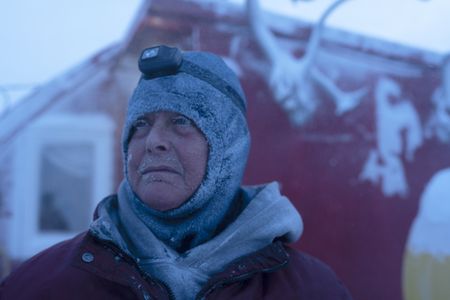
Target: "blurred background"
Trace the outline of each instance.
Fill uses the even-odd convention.
[[[33,1],[17,0],[0,3],[0,229],[0,278],[7,275],[17,264],[41,250],[86,229],[96,205],[102,198],[114,192],[122,177],[120,137],[127,100],[138,79],[137,58],[143,48],[163,43],[187,50],[204,50],[218,53],[239,76],[247,95],[249,104],[248,120],[252,135],[252,148],[245,178],[246,185],[276,180],[301,213],[305,224],[304,235],[294,247],[318,257],[330,265],[349,288],[355,299],[449,299],[450,253],[450,156],[450,3],[445,0],[381,0],[297,0],[159,0]]]

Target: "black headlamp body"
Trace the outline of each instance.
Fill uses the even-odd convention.
[[[139,59],[139,68],[145,79],[149,79],[171,75],[172,75],[182,72],[186,73],[208,83],[230,98],[245,116],[246,108],[245,102],[236,90],[224,80],[210,71],[201,67],[194,63],[183,59],[182,53],[179,49],[162,45],[149,48],[143,50]]]
[[[139,60],[139,68],[142,73],[148,78],[160,77],[166,75],[175,74],[180,66],[182,61],[182,55],[180,49],[168,47],[163,45],[149,48],[143,50]]]

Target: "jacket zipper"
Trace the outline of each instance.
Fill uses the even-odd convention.
[[[169,295],[169,299],[176,300],[175,296],[172,289],[170,287],[165,281],[151,277],[143,270],[138,266],[137,265],[138,270],[142,273],[141,275],[143,276],[144,280],[151,280],[163,286],[167,291]]]
[[[176,300],[172,288],[163,281],[159,279],[154,278],[147,273],[146,271],[141,268],[134,258],[133,258],[126,253],[124,252],[114,244],[111,242],[107,240],[99,239],[98,237],[91,235],[93,238],[97,240],[105,246],[112,250],[115,254],[119,255],[122,258],[128,263],[129,263],[135,267],[145,281],[149,282],[150,280],[155,282],[161,285],[165,288],[168,293],[169,297],[169,299]]]

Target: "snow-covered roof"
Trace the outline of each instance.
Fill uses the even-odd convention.
[[[335,28],[327,27],[323,35],[323,40],[347,46],[347,47],[363,49],[368,52],[371,52],[377,55],[399,59],[407,57],[416,59],[417,61],[434,66],[442,64],[443,55],[438,53],[421,49],[368,36]],[[283,35],[294,36],[302,29],[310,29],[314,23],[304,20],[272,12],[265,11],[265,18],[270,27],[276,32]],[[235,3],[225,1],[203,0],[184,0],[195,3],[206,9],[212,10],[217,14],[222,16],[227,15],[239,16],[245,19],[245,5],[239,5]],[[300,44],[305,41],[299,41]]]
[[[0,119],[0,145],[7,145],[15,135],[17,133],[60,101],[64,99],[64,95],[71,93],[76,88],[80,87],[91,79],[97,73],[100,66],[114,65],[117,60],[115,58],[119,56],[124,49],[123,45],[115,45],[108,48],[65,73],[55,78],[46,84],[38,88],[30,95],[21,101]]]

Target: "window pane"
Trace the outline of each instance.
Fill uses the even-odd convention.
[[[41,152],[41,177],[39,215],[39,231],[53,231],[76,232],[86,229],[90,221],[91,214],[93,170],[93,146],[89,144],[63,144],[59,145],[46,145]]]

